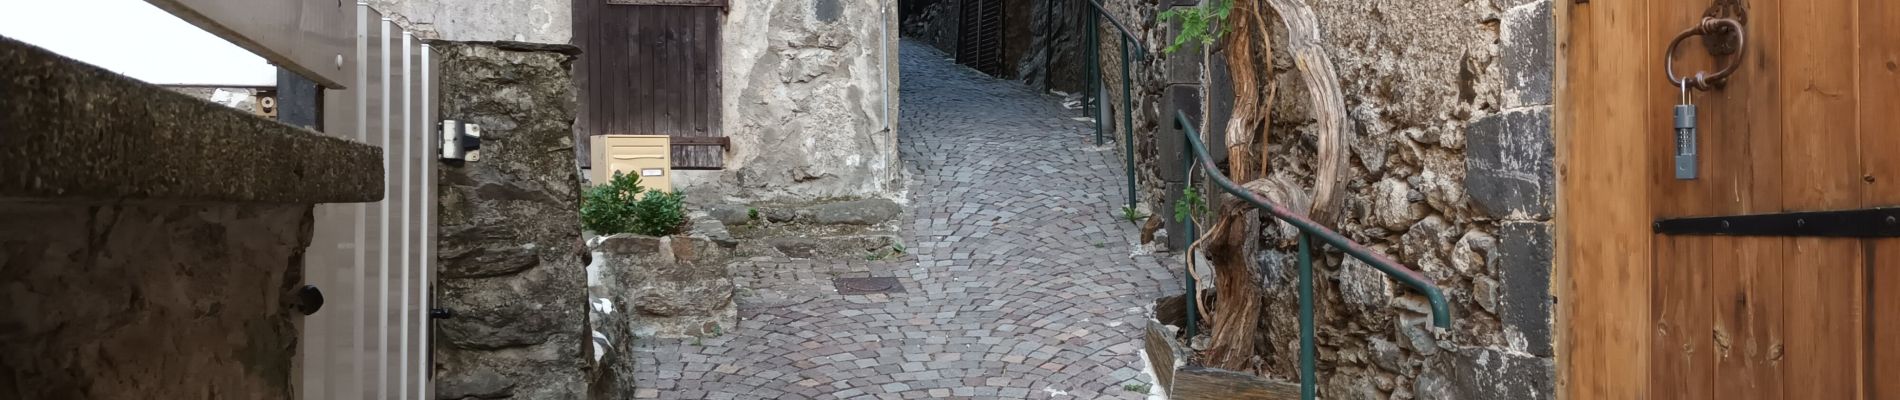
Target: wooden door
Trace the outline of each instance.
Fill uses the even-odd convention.
[[[723,0],[584,0],[575,2],[576,42],[583,51],[577,66],[580,108],[576,144],[582,166],[589,166],[588,137],[598,135],[673,135],[673,168],[678,169],[723,169],[724,142],[720,124],[721,108],[719,72],[720,27],[724,4]]]
[[[1679,102],[1679,90],[1663,80],[1665,49],[1671,38],[1700,21],[1714,0],[1562,1],[1559,19],[1567,25],[1563,61],[1567,71],[1559,102],[1562,197],[1560,204],[1562,282],[1560,310],[1560,366],[1565,398],[1738,399],[1900,399],[1900,239],[1876,236],[1821,237],[1800,217],[1776,233],[1742,236],[1734,232],[1685,232],[1664,228],[1684,218],[1847,210],[1900,206],[1900,33],[1900,4],[1887,0],[1745,0],[1747,42],[1740,69],[1724,88],[1692,94],[1698,109],[1698,179],[1676,180],[1672,107]],[[1678,50],[1677,74],[1716,69],[1717,61],[1696,38]]]

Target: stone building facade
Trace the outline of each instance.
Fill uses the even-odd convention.
[[[678,171],[673,184],[687,193],[689,202],[812,202],[843,198],[901,198],[903,170],[897,153],[898,79],[897,49],[899,45],[896,1],[775,0],[730,2],[723,18],[719,60],[724,135],[732,139],[723,171]]]
[[[1328,398],[1547,398],[1554,390],[1551,326],[1551,225],[1554,179],[1550,110],[1555,47],[1550,0],[1426,1],[1379,0],[1354,2],[1309,2],[1318,16],[1323,44],[1336,67],[1352,125],[1346,208],[1336,230],[1435,279],[1453,302],[1454,327],[1448,332],[1433,332],[1424,299],[1373,269],[1331,251],[1317,272],[1321,396]],[[1169,142],[1180,134],[1162,123],[1171,119],[1177,96],[1194,103],[1181,107],[1210,110],[1202,132],[1222,132],[1232,89],[1224,76],[1210,76],[1200,71],[1225,71],[1225,55],[1184,50],[1175,53],[1153,52],[1134,63],[1134,131],[1142,202],[1151,210],[1173,210],[1168,202],[1182,188],[1163,179],[1180,164]],[[1271,115],[1271,177],[1312,187],[1316,127],[1307,91],[1283,45],[1270,60],[1278,92]],[[1290,242],[1269,238],[1259,256],[1268,293],[1264,329],[1271,344],[1263,370],[1293,381],[1297,363],[1296,268]],[[1174,36],[1151,2],[1107,1],[1110,14],[1135,29],[1144,46],[1159,50]],[[1118,32],[1104,22],[1101,52],[1110,107],[1120,105]],[[1285,28],[1274,20],[1274,43],[1286,44]],[[1186,86],[1191,96],[1169,94]]]

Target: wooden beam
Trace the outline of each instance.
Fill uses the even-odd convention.
[[[357,3],[345,1],[258,0],[146,0],[151,4],[254,53],[283,68],[291,70],[328,88],[337,89],[347,88],[353,77],[355,37],[354,33]]]

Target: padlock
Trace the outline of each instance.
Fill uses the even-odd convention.
[[[1676,147],[1675,156],[1675,177],[1679,180],[1692,180],[1697,179],[1697,135],[1696,106],[1691,104],[1686,79],[1682,83],[1682,103],[1676,106],[1674,110],[1675,143]]]

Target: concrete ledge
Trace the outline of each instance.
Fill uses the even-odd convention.
[[[140,82],[0,35],[0,198],[101,200],[136,199],[199,202],[310,203],[367,202],[383,199],[382,149],[297,128]]]

